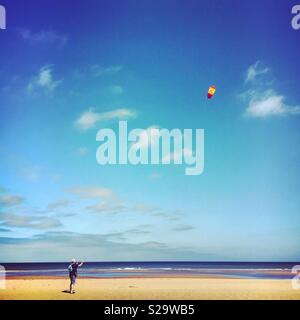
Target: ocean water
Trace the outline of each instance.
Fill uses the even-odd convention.
[[[300,265],[300,262],[168,262],[86,262],[79,270],[79,276],[83,278],[86,277],[105,278],[161,276],[193,276],[214,277],[268,279],[291,279],[296,275],[291,272],[292,267],[296,265]],[[51,276],[68,277],[68,272],[67,268],[69,264],[68,262],[53,262],[51,263],[0,263],[5,267],[7,277],[16,277]]]

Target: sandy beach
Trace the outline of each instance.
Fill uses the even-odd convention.
[[[138,299],[142,300],[153,299],[192,299],[199,300],[203,299],[214,300],[219,299],[223,300],[230,299],[252,299],[256,300],[263,299],[287,299],[300,300],[300,290],[293,290],[290,280],[241,279],[205,278],[185,278],[171,277],[169,278],[133,278],[111,279],[78,279],[78,283],[76,287],[76,294],[70,294],[67,292],[69,284],[68,279],[56,278],[36,278],[10,279],[6,280],[6,290],[0,290],[0,300],[29,300],[33,299],[44,300],[113,300]]]

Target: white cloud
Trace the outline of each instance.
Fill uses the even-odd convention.
[[[180,232],[181,231],[190,231],[194,229],[195,229],[195,227],[190,225],[182,224],[172,229],[174,231]]]
[[[264,66],[260,61],[257,61],[247,69],[245,82],[251,82],[255,81],[258,76],[266,74],[270,71],[270,69]]]
[[[284,103],[285,97],[276,93],[276,92],[269,90],[259,95],[252,97],[246,110],[246,115],[250,117],[263,118],[271,116],[278,116],[288,114],[300,114],[300,106],[289,106]]]
[[[112,65],[107,67],[103,67],[98,65],[92,65],[90,68],[90,70],[93,76],[96,77],[104,75],[113,75],[119,73],[123,68],[123,66],[119,65]]]
[[[1,194],[0,197],[0,206],[13,206],[18,205],[24,202],[24,198],[20,196],[16,195]]]
[[[101,66],[97,64],[93,64],[95,65],[90,65],[85,67],[81,69],[78,69],[74,71],[74,76],[79,79],[83,78],[87,78],[91,77],[96,78],[108,76],[113,76],[117,74],[122,70],[123,70],[123,66],[119,65],[113,65],[105,67]]]
[[[91,109],[90,110],[83,112],[81,116],[77,119],[75,123],[78,129],[85,130],[94,127],[95,125],[99,120],[99,113],[95,112]]]
[[[29,29],[25,28],[21,28],[23,29],[20,29],[20,34],[23,39],[31,44],[44,43],[57,44],[62,46],[66,44],[69,38],[65,35],[61,35],[56,32],[52,30],[42,30],[37,32],[33,32]]]
[[[38,75],[31,80],[27,86],[27,91],[30,93],[34,92],[35,89],[40,88],[45,90],[46,91],[51,92],[53,91],[61,84],[62,80],[54,80],[53,77],[52,72],[53,74],[52,66],[47,65],[49,66],[43,66],[39,71]]]
[[[74,187],[69,189],[69,192],[82,198],[88,199],[91,198],[109,198],[113,196],[114,196],[114,192],[110,189],[109,188],[97,187]]]
[[[58,200],[54,202],[48,204],[47,208],[50,210],[55,210],[68,207],[71,203],[69,200],[63,199],[59,199],[61,200]]]
[[[45,230],[57,228],[62,226],[61,222],[56,218],[52,217],[39,217],[39,219],[31,224],[29,227],[35,229]]]
[[[141,213],[152,213],[158,210],[159,209],[154,206],[150,204],[144,203],[137,203],[137,204],[133,206],[133,210],[136,212]]]
[[[181,218],[183,214],[183,213],[178,210],[174,211],[171,211],[160,210],[153,212],[153,215],[160,218],[173,222],[177,222],[182,219]]]
[[[136,112],[132,110],[124,108],[114,110],[100,113],[93,111],[93,109],[89,109],[89,110],[83,112],[80,116],[75,122],[75,126],[79,129],[82,130],[86,130],[94,127],[98,122],[116,119],[121,120],[123,120],[136,117]]]
[[[1,215],[2,225],[7,226],[5,227],[22,228],[27,228],[45,230],[60,227],[61,225],[60,221],[58,219],[51,217],[36,216],[26,215],[19,215],[12,213],[2,213]]]
[[[95,213],[105,213],[116,214],[121,212],[124,210],[126,210],[126,206],[121,203],[119,203],[114,201],[112,202],[103,202],[94,204],[86,207],[87,210],[92,212]]]
[[[122,238],[118,241],[112,238],[115,234],[84,234],[65,231],[52,231],[26,238],[10,237],[1,237],[1,252],[2,261],[10,261],[14,262],[23,261],[39,261],[43,260],[48,261],[64,261],[67,257],[71,257],[75,256],[79,259],[88,259],[92,261],[99,259],[99,256],[112,261],[126,261],[130,260],[134,261],[155,260],[183,260],[216,259],[216,256],[206,253],[199,253],[197,250],[189,248],[173,247],[161,242],[155,241],[145,241],[143,238],[142,242],[133,243],[126,241]],[[30,252],[30,257],[27,253]]]
[[[61,222],[58,219],[41,215],[42,212],[40,212],[31,207],[29,210],[31,214],[27,214],[28,208],[24,207],[16,206],[21,204],[25,202],[25,199],[22,197],[17,195],[1,194],[0,197],[0,207],[6,208],[8,211],[6,212],[0,211],[0,220],[1,226],[16,228],[44,229],[43,230],[59,227],[61,226]],[[22,214],[17,213],[9,210],[15,210],[22,211]],[[37,213],[33,215],[32,213]]]
[[[285,103],[285,96],[277,93],[274,89],[270,88],[270,82],[266,80],[269,78],[267,74],[271,71],[268,67],[264,66],[259,60],[256,63],[250,66],[247,70],[245,82],[250,85],[246,91],[240,94],[241,98],[246,101],[247,105],[245,113],[246,116],[254,118],[263,118],[286,115],[289,114],[300,114],[300,106],[290,106]],[[257,76],[261,76],[260,80],[264,81],[257,81]]]
[[[98,192],[88,198],[102,198],[103,201],[94,203],[94,204],[86,206],[85,209],[91,212],[96,213],[105,213],[116,214],[124,212],[140,213],[147,214],[151,214],[157,212],[159,209],[150,204],[144,203],[138,203],[132,206],[128,205],[119,199],[115,193],[112,191],[106,197],[98,195]]]

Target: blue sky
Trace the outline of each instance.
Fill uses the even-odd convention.
[[[298,89],[300,77],[299,50],[300,32],[291,28],[291,4],[284,1],[241,2],[231,1],[76,1],[70,5],[68,1],[1,1],[7,12],[7,30],[0,30],[0,177],[0,261],[49,261],[68,260],[73,257],[88,260],[202,260],[300,261],[300,210],[299,190],[300,94]],[[116,129],[125,112],[129,129],[156,126],[164,128],[205,128],[205,170],[201,176],[185,176],[183,166],[118,166],[99,166],[96,161],[96,132],[103,127]],[[206,101],[207,88],[214,83],[218,90],[212,100]]]

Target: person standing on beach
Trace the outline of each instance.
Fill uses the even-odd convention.
[[[77,274],[77,269],[82,266],[84,262],[82,261],[81,263],[77,262],[76,263],[76,259],[72,259],[72,261],[68,268],[70,281],[70,292],[71,294],[75,294],[74,286],[75,286]]]

